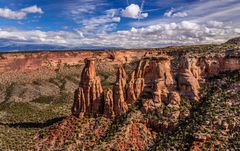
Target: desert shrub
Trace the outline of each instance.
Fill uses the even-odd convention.
[[[10,98],[12,94],[13,89],[15,85],[15,83],[12,83],[6,88],[5,101],[8,101]]]

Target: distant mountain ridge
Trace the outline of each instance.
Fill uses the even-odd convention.
[[[9,41],[5,39],[1,39],[0,37],[0,52],[18,52],[37,51],[42,51],[46,50],[50,51],[65,50],[104,50],[109,49],[107,50],[114,49],[125,49],[127,48],[120,47],[106,46],[88,45],[84,45],[76,47],[63,46],[55,44],[38,44],[24,43],[20,43],[16,41],[13,40]],[[233,38],[227,41],[226,44],[240,44],[240,35],[239,37]],[[161,48],[170,46],[168,45],[164,45],[164,43],[161,47]],[[181,46],[181,44],[177,45],[170,45],[173,46]],[[137,49],[141,49],[141,48],[135,48]],[[197,43],[196,45],[198,45]]]
[[[237,38],[233,38],[227,41],[227,43],[236,44],[240,44],[240,37],[235,37]]]
[[[34,51],[51,50],[70,50],[68,49],[75,50],[86,50],[86,49],[90,50],[97,49],[95,50],[113,49],[120,49],[122,48],[112,47],[94,46],[88,46],[88,45],[77,47],[71,47],[63,46],[52,44],[39,44],[21,43],[17,43],[13,41],[6,43],[7,40],[3,39],[0,38],[0,52],[19,52],[30,51]]]

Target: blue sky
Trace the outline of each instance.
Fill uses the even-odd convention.
[[[107,48],[138,48],[161,47],[172,45],[184,45],[214,43],[220,43],[225,41],[230,38],[240,35],[240,0],[143,0],[51,0],[0,0],[0,50],[11,50],[13,51],[21,49],[62,49]]]

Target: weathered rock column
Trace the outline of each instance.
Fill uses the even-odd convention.
[[[199,90],[200,86],[199,85],[199,80],[198,82],[200,75],[198,74],[200,74],[199,70],[201,70],[196,66],[197,60],[196,62],[196,58],[189,58],[185,57],[181,59],[181,64],[178,75],[178,86],[180,90],[181,94],[181,95],[188,96],[193,99],[197,101],[199,100]]]
[[[174,81],[171,72],[171,59],[167,56],[160,56],[162,57],[143,58],[139,63],[137,68],[135,72],[132,73],[128,86],[127,94],[127,101],[128,103],[132,103],[138,99],[140,95],[151,95],[153,96],[153,100],[156,106],[161,106],[162,98],[168,98],[169,88],[171,88],[174,83]]]
[[[119,115],[126,112],[128,109],[127,103],[125,102],[126,98],[126,73],[123,67],[120,67],[118,70],[116,83],[115,84],[113,90],[114,107],[114,111],[116,115]]]
[[[134,103],[137,99],[136,95],[135,94],[135,90],[134,92],[135,88],[135,72],[133,72],[130,77],[129,84],[128,82],[127,95],[127,103],[130,104]]]
[[[109,118],[114,117],[115,113],[114,112],[114,107],[113,109],[114,105],[113,94],[112,90],[108,88],[108,89],[105,95],[104,100],[104,114],[103,112],[104,116],[105,116]]]
[[[101,84],[101,80],[99,76],[96,76],[96,60],[94,59],[86,59],[85,62],[85,66],[82,72],[81,76],[81,80],[79,86],[79,88],[75,91],[75,95],[74,102],[72,109],[72,114],[78,117],[81,115],[83,115],[86,113],[95,114],[93,115],[102,114],[103,112],[103,90]]]

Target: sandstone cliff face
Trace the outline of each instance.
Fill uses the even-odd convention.
[[[110,64],[119,64],[128,63],[132,61],[137,60],[144,56],[145,52],[146,51],[134,51],[129,50],[125,51],[71,51],[49,52],[21,53],[12,53],[0,54],[0,73],[4,72],[13,71],[21,72],[30,71],[36,70],[42,67],[48,67],[54,69],[58,68],[59,66],[70,65],[75,65],[84,64],[84,60],[88,58],[96,58],[102,62],[104,62]]]
[[[232,71],[240,69],[240,64],[239,55],[237,54],[233,55],[221,55],[209,56],[203,57],[199,59],[203,65],[203,69],[205,70],[201,71],[204,73],[202,74],[206,76],[206,77],[210,77],[219,74],[221,72],[228,71]]]
[[[112,90],[108,88],[108,89],[105,95],[104,100],[104,116],[109,117],[114,117],[115,113],[114,112],[114,105],[113,94]]]
[[[134,102],[141,95],[148,95],[153,96],[153,99],[156,106],[160,106],[162,101],[162,99],[166,98],[169,92],[170,87],[172,86],[174,82],[171,73],[170,62],[170,58],[166,56],[161,56],[163,57],[153,58],[146,58],[141,60],[135,72],[132,73],[129,84],[128,89],[128,94],[127,98],[128,102]]]
[[[196,65],[197,61],[197,59],[195,58],[190,58],[184,57],[181,61],[181,63],[178,75],[178,86],[182,95],[187,96],[196,100],[199,100],[199,94],[198,89],[200,88],[199,84],[200,74],[200,68]]]
[[[72,113],[76,116],[84,115],[86,113],[91,113],[95,115],[100,114],[103,112],[103,89],[102,89],[100,77],[96,76],[96,62],[93,58],[92,60],[87,59],[86,61],[85,59],[85,66],[82,72],[81,79],[79,87],[76,91],[75,93],[74,104],[72,109]]]
[[[217,75],[222,72],[238,70],[240,69],[240,63],[239,56],[240,55],[236,54],[232,56],[228,56],[221,54],[216,54],[218,55],[194,56],[184,56],[180,61],[180,66],[178,72],[178,86],[182,96],[187,96],[195,100],[199,100],[199,92],[200,84],[198,84],[206,78],[211,77]]]
[[[136,95],[135,94],[135,79],[134,75],[135,77],[135,72],[134,72],[130,75],[130,79],[128,83],[127,94],[127,103],[130,104],[134,103],[137,99]]]
[[[120,67],[118,70],[116,83],[115,83],[113,91],[109,88],[107,91],[104,98],[103,90],[101,85],[101,81],[99,76],[96,76],[96,60],[94,59],[87,59],[85,62],[85,66],[82,72],[81,79],[79,87],[75,92],[74,101],[72,109],[72,114],[78,117],[82,116],[86,114],[98,115],[103,114],[107,117],[112,117],[115,115],[117,116],[121,114],[127,112],[128,108],[126,101],[126,73],[123,67]]]
[[[75,92],[75,99],[72,111],[73,115],[78,117],[85,114],[102,115],[102,114],[107,117],[111,117],[118,116],[128,111],[128,107],[134,103],[141,96],[149,98],[143,105],[145,109],[143,110],[148,110],[152,108],[161,108],[163,103],[164,103],[168,110],[175,110],[168,115],[164,115],[173,120],[166,124],[175,125],[179,115],[179,109],[180,101],[182,96],[187,97],[196,101],[199,101],[200,97],[199,93],[200,83],[204,83],[204,78],[216,75],[220,72],[240,69],[239,57],[235,55],[235,56],[192,56],[184,55],[179,61],[180,64],[177,70],[172,71],[173,67],[172,66],[171,57],[166,55],[161,55],[157,57],[145,57],[140,60],[136,69],[130,75],[128,82],[126,73],[123,67],[118,68],[116,81],[112,90],[109,88],[104,96],[100,78],[100,77],[96,75],[96,59],[87,59],[85,62],[85,66],[82,72],[79,88]],[[166,128],[170,126],[165,125]],[[173,72],[177,72],[174,75]]]
[[[119,115],[126,112],[128,109],[127,103],[125,102],[126,100],[126,73],[123,67],[120,67],[118,70],[117,76],[117,80],[114,86],[113,90],[114,106],[114,110],[116,115]]]

